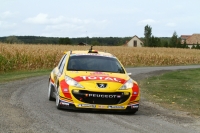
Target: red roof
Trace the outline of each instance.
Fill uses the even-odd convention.
[[[182,43],[185,41],[186,41],[186,44],[198,44],[196,43],[200,44],[200,34],[195,34],[191,35],[181,35]]]

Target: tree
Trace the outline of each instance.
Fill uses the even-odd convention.
[[[197,42],[196,49],[200,49],[200,46]]]
[[[164,40],[166,41],[163,41],[163,45],[164,47],[168,47],[169,43],[168,45],[168,41]]]
[[[192,45],[191,49],[196,49],[195,45]]]
[[[149,45],[152,33],[152,28],[148,25],[146,25],[144,29],[144,37],[145,43],[144,41],[144,46],[149,46],[150,44]]]
[[[101,44],[96,40],[95,40],[91,42],[91,45],[96,46]]]
[[[173,35],[170,40],[169,47],[177,47],[178,41],[178,37],[176,31],[174,31]]]
[[[16,36],[8,36],[6,39],[6,43],[14,44],[15,43],[20,44],[18,43],[23,43],[23,42],[19,40]]]
[[[71,42],[69,38],[67,37],[65,38],[60,38],[59,40],[59,44],[71,44]]]
[[[152,36],[150,39],[149,43],[149,47],[161,47],[161,42],[160,38]]]
[[[186,45],[186,41],[185,40],[183,45],[182,43],[182,48],[189,48],[187,44]]]
[[[182,48],[186,46],[182,44],[181,45],[181,40],[179,38],[178,41],[176,45],[177,48]]]

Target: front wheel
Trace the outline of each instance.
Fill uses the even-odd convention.
[[[58,90],[56,94],[56,105],[57,109],[61,109],[60,101],[59,90]]]
[[[51,83],[49,81],[48,90],[48,97],[49,101],[54,101],[56,99],[51,95],[53,95],[53,91]]]

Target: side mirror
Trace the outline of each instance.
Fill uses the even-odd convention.
[[[131,77],[132,73],[127,73],[129,77],[130,75]]]

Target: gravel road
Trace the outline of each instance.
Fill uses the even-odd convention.
[[[196,116],[191,116],[186,112],[182,112],[174,110],[170,110],[162,108],[155,104],[148,101],[147,102],[143,96],[141,99],[140,108],[138,112],[134,115],[129,115],[120,113],[108,112],[75,111],[63,110],[57,110],[54,101],[48,101],[47,95],[48,91],[48,87],[47,83],[48,79],[48,75],[44,75],[46,76],[35,77],[22,80],[5,83],[0,84],[0,133],[106,133],[161,133],[200,133],[200,117]],[[132,77],[137,81],[141,80],[147,77],[175,70],[183,69],[200,68],[200,65],[194,65],[192,66],[185,66],[163,67],[145,67],[127,68],[127,71],[132,73]]]

